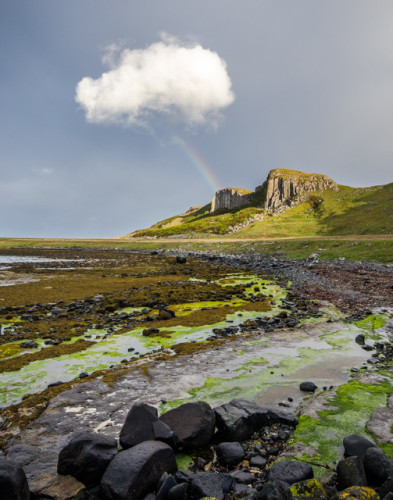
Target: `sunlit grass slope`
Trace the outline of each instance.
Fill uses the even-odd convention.
[[[393,183],[387,185],[364,188],[353,188],[345,186],[340,186],[338,191],[329,190],[314,193],[304,202],[278,215],[268,214],[263,210],[261,200],[256,198],[252,205],[228,211],[223,210],[210,214],[210,204],[191,212],[170,218],[160,222],[145,230],[137,231],[134,235],[140,237],[164,237],[182,235],[206,236],[210,234],[215,235],[224,235],[231,232],[233,227],[249,220],[257,214],[265,215],[264,220],[260,222],[254,222],[245,228],[235,232],[231,236],[240,237],[277,237],[333,235],[393,234]]]

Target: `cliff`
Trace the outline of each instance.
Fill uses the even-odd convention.
[[[266,181],[262,185],[257,187],[254,192],[245,189],[233,188],[227,188],[217,191],[213,198],[211,206],[211,214],[220,209],[230,210],[236,208],[252,203],[262,207],[271,212],[276,212],[295,205],[305,200],[308,195],[316,191],[323,191],[327,189],[338,190],[337,184],[327,176],[322,174],[305,173],[297,170],[281,169],[276,169],[270,171]]]
[[[267,179],[262,186],[257,187],[256,191],[265,191],[265,201],[264,208],[269,211],[276,212],[281,209],[293,206],[305,200],[310,193],[317,191],[323,191],[329,189],[338,190],[338,186],[332,179],[325,175],[321,174],[305,173],[300,171],[284,169],[275,169],[270,172]]]
[[[251,202],[252,198],[253,192],[249,190],[237,188],[226,188],[216,192],[213,198],[211,206],[211,213],[212,213],[220,209],[225,209],[230,210],[247,204]]]

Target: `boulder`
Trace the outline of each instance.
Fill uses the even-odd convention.
[[[268,478],[269,481],[283,481],[291,485],[298,482],[313,478],[313,469],[309,465],[302,462],[293,461],[289,460],[288,461],[284,460],[273,465],[269,471]]]
[[[215,427],[215,416],[211,406],[204,402],[193,402],[184,404],[161,415],[160,420],[168,426],[172,430],[177,442],[178,448],[193,448],[202,447],[209,443],[213,435]]]
[[[177,468],[173,450],[169,445],[158,441],[145,441],[135,446],[118,453],[109,464],[101,480],[101,495],[104,500],[139,500],[143,498],[148,493],[154,490],[157,483],[164,472],[172,473],[176,472]]]
[[[336,470],[338,479],[338,488],[340,491],[353,486],[367,486],[367,481],[362,462],[358,456],[352,456],[341,460],[338,462]]]
[[[314,479],[311,479],[295,483],[287,490],[286,494],[288,500],[300,500],[304,499],[311,500],[326,500],[328,497],[327,493],[323,485],[318,481]]]
[[[393,466],[386,456],[383,450],[375,447],[371,447],[367,449],[363,459],[363,463],[364,469],[367,479],[369,485],[378,486],[382,485],[386,481],[389,476],[393,476]]]
[[[74,436],[71,440],[61,451],[58,458],[57,472],[62,475],[71,475],[88,487],[91,488],[98,485],[107,466],[117,452],[117,443],[115,439],[96,433],[81,433]]]
[[[354,434],[349,436],[348,436],[343,439],[343,443],[345,451],[346,456],[358,456],[362,460],[368,448],[372,447],[376,447],[376,445],[368,439],[364,437],[359,435]]]
[[[232,487],[233,479],[229,474],[208,472],[202,472],[197,474],[191,483],[190,492],[190,500],[199,500],[205,497],[214,498],[217,500],[223,500]]]
[[[385,481],[379,489],[378,491],[381,498],[382,499],[383,498],[390,493],[393,494],[393,475],[390,475]]]
[[[221,442],[216,448],[216,452],[219,463],[222,465],[234,466],[243,460],[245,456],[245,453],[240,443],[238,442]]]
[[[318,388],[317,387],[314,383],[309,381],[304,381],[306,382],[302,382],[299,387],[300,389],[301,390],[305,392],[316,392],[314,391]]]
[[[336,500],[380,500],[380,496],[373,489],[366,487],[356,486],[348,488],[343,491],[339,492],[334,498]]]
[[[25,474],[22,468],[13,461],[0,458],[0,497],[9,500],[29,500],[30,496],[29,488]]]
[[[262,490],[258,491],[254,496],[254,500],[287,500],[286,494],[286,490],[279,481],[270,481],[270,480],[264,484]]]
[[[173,487],[168,493],[168,500],[189,500],[189,496],[190,484],[188,483],[182,483]]]
[[[153,440],[163,441],[171,446],[175,445],[175,439],[172,431],[165,423],[159,420],[157,409],[145,403],[137,402],[132,407],[128,413],[119,436],[120,444],[123,449],[127,449],[144,441]]]
[[[216,425],[218,429],[220,437],[228,441],[243,441],[249,438],[254,431],[259,431],[262,427],[276,423],[280,423],[290,425],[296,425],[297,419],[289,414],[278,412],[268,409],[262,408],[250,401],[239,399],[235,399],[228,403],[214,409],[216,417]]]
[[[170,490],[177,485],[177,483],[172,474],[168,475],[167,476],[159,488],[156,496],[156,500],[167,500],[168,495]]]

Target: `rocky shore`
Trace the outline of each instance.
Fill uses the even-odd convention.
[[[53,394],[39,412],[25,405],[14,407],[24,428],[10,427],[0,466],[0,485],[15,484],[15,492],[3,498],[28,498],[28,487],[32,499],[89,500],[125,498],[196,499],[207,497],[236,499],[333,498],[383,498],[392,491],[393,478],[389,459],[364,434],[378,443],[392,443],[393,403],[374,411],[365,428],[351,429],[357,437],[344,440],[345,458],[337,464],[329,465],[322,458],[315,464],[307,444],[302,448],[292,437],[305,422],[297,423],[297,418],[317,414],[320,409],[328,408],[336,387],[322,387],[298,409],[290,396],[281,400],[281,409],[261,406],[246,400],[227,401],[213,408],[201,400],[181,405],[158,416],[157,407],[184,394],[196,384],[197,373],[215,357],[219,377],[247,337],[249,350],[260,334],[278,332],[289,335],[307,317],[320,318],[319,301],[327,301],[340,309],[349,323],[366,318],[378,307],[381,314],[388,313],[393,304],[393,267],[385,265],[339,261],[321,263],[316,255],[302,261],[289,261],[281,256],[190,254],[180,256],[175,252],[179,274],[193,260],[220,268],[238,269],[270,277],[283,286],[290,282],[290,295],[283,299],[285,313],[214,330],[211,335],[209,350],[182,352],[174,359],[163,353],[153,353],[150,360],[141,358],[131,366],[125,362],[123,372],[112,379],[80,374],[79,382],[53,388]],[[59,304],[30,304],[29,311],[22,307],[19,313],[27,315],[26,324],[57,320],[65,316],[81,322],[86,313],[100,320],[106,330],[135,326],[138,315],[113,316],[108,308],[116,308],[123,297],[109,294],[95,299],[80,299]],[[354,338],[364,352],[364,365],[352,367],[353,382],[372,387],[385,387],[381,397],[389,396],[385,373],[391,370],[392,346],[389,340],[370,342],[366,339]],[[162,325],[174,321],[167,301],[162,308]],[[216,287],[209,291],[226,299],[240,290],[223,291]],[[167,378],[164,387],[160,380],[160,371],[172,367],[172,382]],[[347,447],[353,438],[362,450],[374,448],[366,455]],[[207,291],[197,286],[192,291],[194,300],[201,300]],[[315,467],[327,469],[317,482],[313,477]],[[393,332],[391,320],[383,328],[388,339]],[[32,342],[31,337],[20,329],[20,341]],[[140,305],[153,298],[148,288]],[[257,289],[249,300],[259,302]],[[148,257],[152,263],[157,256],[156,252]],[[183,464],[180,453],[191,462]],[[183,290],[187,283],[183,280],[178,283]],[[193,438],[183,438],[187,431]],[[112,374],[121,368],[113,367]]]

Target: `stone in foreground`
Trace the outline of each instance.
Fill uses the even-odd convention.
[[[146,441],[127,450],[119,452],[109,464],[102,478],[101,485],[101,492],[103,500],[139,500],[145,497],[146,494],[154,490],[157,483],[164,472],[172,473],[177,471],[177,466],[172,448],[167,444],[157,441]]]
[[[215,427],[215,416],[211,406],[204,402],[193,402],[184,404],[161,415],[160,421],[164,423],[172,430],[177,441],[178,448],[193,448],[202,447],[209,443],[213,435]]]
[[[136,445],[144,441],[153,440],[160,440],[172,446],[174,445],[174,438],[173,433],[169,427],[163,422],[159,420],[158,413],[156,408],[145,403],[137,402],[132,407],[128,413],[119,436],[120,444],[123,449],[127,449]]]
[[[190,500],[198,500],[205,497],[214,498],[217,500],[223,500],[232,487],[233,479],[229,474],[208,472],[201,472],[192,480],[190,491]]]
[[[238,442],[223,442],[216,446],[216,452],[218,460],[222,465],[234,466],[243,460],[245,456],[245,453],[240,443]]]
[[[378,486],[382,485],[388,478],[389,476],[393,476],[393,465],[386,456],[383,450],[375,447],[371,447],[367,449],[367,450],[363,459],[363,464],[366,475],[369,485]]]
[[[273,465],[269,472],[268,477],[269,481],[283,481],[291,485],[298,482],[313,478],[313,469],[307,464],[301,462],[285,460],[277,463]]]
[[[348,436],[343,439],[343,443],[346,456],[358,456],[362,461],[368,448],[372,447],[376,447],[376,445],[368,439],[364,437],[359,435],[355,434]]]
[[[380,496],[373,489],[366,487],[355,486],[348,488],[343,491],[339,492],[334,498],[337,500],[380,500]]]
[[[287,498],[294,500],[299,500],[307,498],[307,500],[327,500],[328,496],[323,485],[318,481],[314,479],[310,479],[308,480],[302,481],[294,484],[289,488],[286,494]]]
[[[115,439],[95,433],[81,433],[74,436],[71,440],[61,451],[59,455],[57,470],[60,475],[71,475],[88,487],[91,488],[98,485],[106,468],[109,463],[117,453],[117,443]]]
[[[338,489],[343,490],[349,487],[354,486],[367,486],[367,481],[362,462],[357,456],[352,456],[345,459],[339,461],[337,465]]]
[[[297,419],[289,414],[278,412],[260,407],[254,403],[250,401],[239,399],[235,399],[228,403],[214,409],[216,417],[216,425],[219,431],[220,437],[229,441],[243,441],[249,438],[253,432],[258,431],[264,426],[270,425],[276,423],[280,423],[290,425],[296,425]]]
[[[3,459],[0,459],[0,498],[11,500],[29,500],[30,496],[29,488],[25,474],[22,468],[12,461]]]

